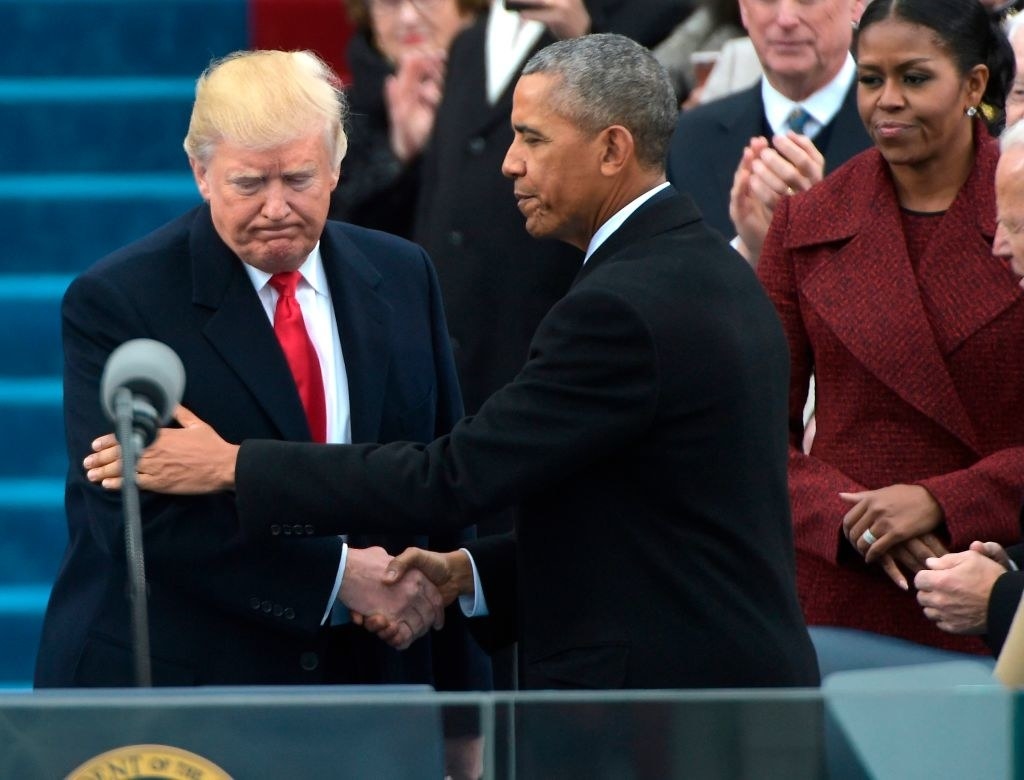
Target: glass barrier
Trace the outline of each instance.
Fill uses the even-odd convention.
[[[444,777],[444,733],[482,733],[484,777],[496,780],[688,778],[728,780],[906,778],[1024,778],[1022,700],[968,662],[841,673],[829,677],[821,689],[698,691],[543,692],[446,695],[415,687],[230,688],[20,692],[0,694],[0,778],[116,778],[370,778],[374,780],[415,780]]]

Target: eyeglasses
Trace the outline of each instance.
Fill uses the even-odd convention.
[[[368,4],[372,10],[385,14],[392,14],[397,13],[403,4],[407,2],[411,3],[416,10],[422,12],[427,12],[431,11],[441,4],[442,0],[368,0]]]

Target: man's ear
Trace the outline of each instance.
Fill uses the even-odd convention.
[[[627,162],[634,158],[634,140],[630,130],[620,125],[613,125],[604,129],[601,133],[601,165],[602,173],[609,174],[615,174],[625,166]]]
[[[189,162],[193,175],[201,196],[203,200],[209,202],[210,198],[210,187],[207,178],[207,168],[194,157],[190,157]]]

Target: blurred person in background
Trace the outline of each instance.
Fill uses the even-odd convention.
[[[1013,16],[1007,28],[1007,37],[1013,50],[1016,66],[1016,72],[1014,81],[1006,102],[1005,123],[1008,128],[1024,117],[1024,14],[1018,14]]]
[[[346,10],[357,30],[348,43],[347,58],[354,82],[346,88],[350,109],[347,130],[353,152],[344,162],[338,187],[332,196],[330,217],[410,238],[412,233],[421,154],[433,129],[435,115],[443,93],[448,51],[453,38],[487,8],[487,0],[345,0]]]
[[[699,101],[703,85],[714,62],[713,58],[706,63],[700,63],[695,68],[694,55],[715,55],[727,41],[744,35],[739,8],[737,0],[703,0],[688,18],[677,26],[667,38],[653,49],[654,56],[666,68],[680,101],[686,105],[695,104]]]
[[[669,155],[668,170],[669,180],[693,196],[709,224],[730,238],[737,234],[729,209],[735,171],[748,156],[774,166],[790,178],[794,189],[808,189],[820,176],[818,153],[824,158],[826,173],[869,146],[870,141],[857,114],[854,82],[855,66],[849,50],[855,23],[863,8],[863,0],[739,0],[742,19],[762,66],[764,77],[751,88],[681,112]]]

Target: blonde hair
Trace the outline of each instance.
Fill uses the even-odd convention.
[[[257,50],[235,52],[213,62],[197,80],[195,100],[184,147],[189,157],[208,164],[217,144],[224,139],[250,149],[265,149],[298,139],[322,126],[335,168],[339,167],[347,149],[344,121],[347,108],[340,82],[329,66],[311,51],[292,51]]]

